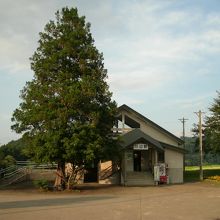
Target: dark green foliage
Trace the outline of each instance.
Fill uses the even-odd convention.
[[[199,149],[199,139],[196,135],[193,137],[185,137],[185,147],[187,151],[185,157],[185,164],[188,166],[197,166],[200,164]],[[216,154],[216,152],[212,150],[213,149],[209,147],[211,146],[207,144],[205,136],[203,138],[203,148],[204,152],[203,161],[204,164],[219,164],[220,162],[220,154]]]
[[[202,140],[203,150],[206,155],[208,153],[213,151],[212,150],[210,147],[210,146],[207,141],[207,130],[204,124],[202,127]],[[195,152],[199,152],[199,129],[197,124],[194,124],[193,127],[192,132],[194,133],[194,137],[193,137],[195,141],[194,153]]]
[[[191,170],[186,170],[184,174],[184,178],[185,182],[196,182],[200,181],[200,173],[199,169],[193,169]],[[210,169],[203,168],[204,178],[205,179],[206,179],[212,176],[220,176],[220,168],[216,168]]]
[[[206,136],[206,140],[208,145],[209,145],[213,152],[220,153],[220,92],[217,92],[217,98],[214,99],[214,103],[212,105],[209,109],[211,113],[211,115],[206,118],[206,131],[205,129]]]
[[[28,158],[25,154],[25,149],[27,146],[27,144],[22,138],[14,141],[10,141],[10,142],[6,144],[1,146],[0,149],[0,153],[1,151],[4,155],[5,156],[9,155],[13,156],[15,160],[22,161],[27,160]]]
[[[189,153],[193,153],[198,151],[198,150],[195,143],[196,143],[196,141],[197,137],[185,137],[185,148],[188,154]]]
[[[185,165],[191,165],[189,166],[194,165],[198,165],[199,163],[199,162],[198,145],[196,144],[197,142],[198,137],[194,136],[196,137],[185,137],[185,147],[186,151],[185,158]]]
[[[16,162],[17,161],[23,161],[28,159],[28,158],[25,154],[25,150],[27,146],[26,142],[25,142],[22,138],[15,141],[11,141],[7,144],[1,146],[0,149],[0,168],[4,168],[10,166],[10,165],[14,165]]]
[[[198,182],[200,179],[200,175],[199,175],[200,173],[199,172],[201,171],[197,170],[192,170],[188,171],[188,170],[184,172],[184,181],[187,182]]]
[[[40,189],[47,190],[49,189],[49,182],[47,180],[43,179],[39,180],[37,180],[33,181],[34,186]]]
[[[16,161],[14,157],[10,155],[5,156],[2,154],[0,154],[0,169],[3,168],[4,168],[15,165],[16,163]]]
[[[9,166],[17,164],[16,163],[16,161],[14,157],[10,155],[8,155],[4,158],[3,162],[4,160],[5,167]]]
[[[56,21],[50,21],[45,27],[44,31],[40,33],[39,45],[31,60],[31,68],[34,72],[34,77],[32,81],[28,82],[21,92],[22,101],[19,107],[14,112],[12,120],[14,122],[12,129],[19,133],[23,133],[23,137],[29,144],[29,154],[37,161],[49,162],[54,161],[59,163],[72,162],[79,165],[102,157],[110,156],[109,152],[115,155],[117,151],[117,146],[111,137],[111,131],[116,111],[116,103],[110,100],[112,95],[109,91],[106,81],[108,72],[104,69],[103,56],[96,48],[90,32],[90,24],[85,22],[85,17],[79,17],[76,8],[64,8],[56,13]]]
[[[211,116],[206,117],[205,122],[202,129],[203,137],[202,136],[203,144],[204,157],[203,159],[205,164],[220,163],[220,94],[218,91],[217,93],[217,97],[212,105],[209,109],[211,114],[209,115]],[[199,145],[198,130],[198,126],[194,124],[192,131],[194,132],[195,138],[194,136],[195,141],[194,148],[191,144],[191,149],[187,155],[186,156],[186,164],[189,165],[198,165],[199,163]]]

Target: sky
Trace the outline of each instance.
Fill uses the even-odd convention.
[[[120,105],[127,104],[132,108],[177,136],[182,136],[182,125],[179,119],[184,117],[188,119],[186,123],[186,134],[191,135],[190,131],[193,124],[198,122],[198,118],[194,112],[201,110],[205,112],[204,117],[209,115],[209,108],[217,95],[215,91],[219,90],[220,74],[220,1],[216,0],[122,0],[61,0],[0,0],[0,98],[1,102],[0,109],[0,145],[21,137],[10,129],[12,124],[11,120],[12,114],[22,101],[19,97],[20,93],[26,82],[32,79],[34,73],[31,71],[29,57],[31,57],[38,46],[39,32],[43,31],[45,25],[50,20],[55,20],[55,12],[63,7],[77,7],[80,16],[86,15],[86,21],[91,23],[91,30],[97,49],[104,54],[105,67],[108,71],[108,82],[115,101]]]

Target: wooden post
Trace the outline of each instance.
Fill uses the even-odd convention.
[[[124,161],[124,186],[126,186],[127,179],[126,170],[126,164],[127,158],[126,151],[124,151],[124,157],[123,155]]]
[[[202,113],[200,109],[199,114],[199,138],[200,154],[200,179],[202,182],[203,178],[203,167],[202,169],[203,163],[203,153],[202,138],[202,121],[201,117],[202,119]]]
[[[187,119],[183,117],[182,119],[179,119],[183,125],[183,134],[182,138],[184,142],[183,145],[183,147],[184,151],[186,147],[185,142],[185,122],[189,119]],[[184,182],[185,170],[185,151],[183,154],[183,180]]]
[[[158,153],[156,149],[155,151],[155,164],[159,163],[158,162]]]
[[[202,138],[202,113],[205,113],[200,111],[202,110],[199,110],[199,112],[195,112],[199,118],[199,126],[198,124],[199,128],[199,147],[200,153],[199,151],[200,155],[200,167],[199,165],[200,169],[200,181],[204,180],[203,179],[203,166],[202,168],[203,164],[203,153]]]
[[[125,123],[125,116],[123,112],[122,114],[122,133],[124,133]]]

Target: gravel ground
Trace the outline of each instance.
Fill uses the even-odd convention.
[[[147,219],[154,220],[176,220],[180,219],[195,220],[209,220],[220,220],[220,186],[205,182],[203,183],[191,183],[179,185],[174,185],[154,187],[130,187],[86,185],[78,190],[71,192],[40,192],[34,189],[22,189],[0,190],[0,220],[77,220],[120,220],[118,219],[131,220]]]

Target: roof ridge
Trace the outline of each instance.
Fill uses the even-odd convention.
[[[123,109],[130,111],[132,111],[132,112],[140,117],[141,117],[142,120],[146,122],[150,123],[157,128],[161,130],[166,134],[170,136],[176,140],[179,141],[177,142],[182,144],[183,142],[183,140],[178,137],[162,127],[146,117],[133,109],[127,105],[125,104],[124,104],[122,105],[119,107],[118,106],[118,110]]]

